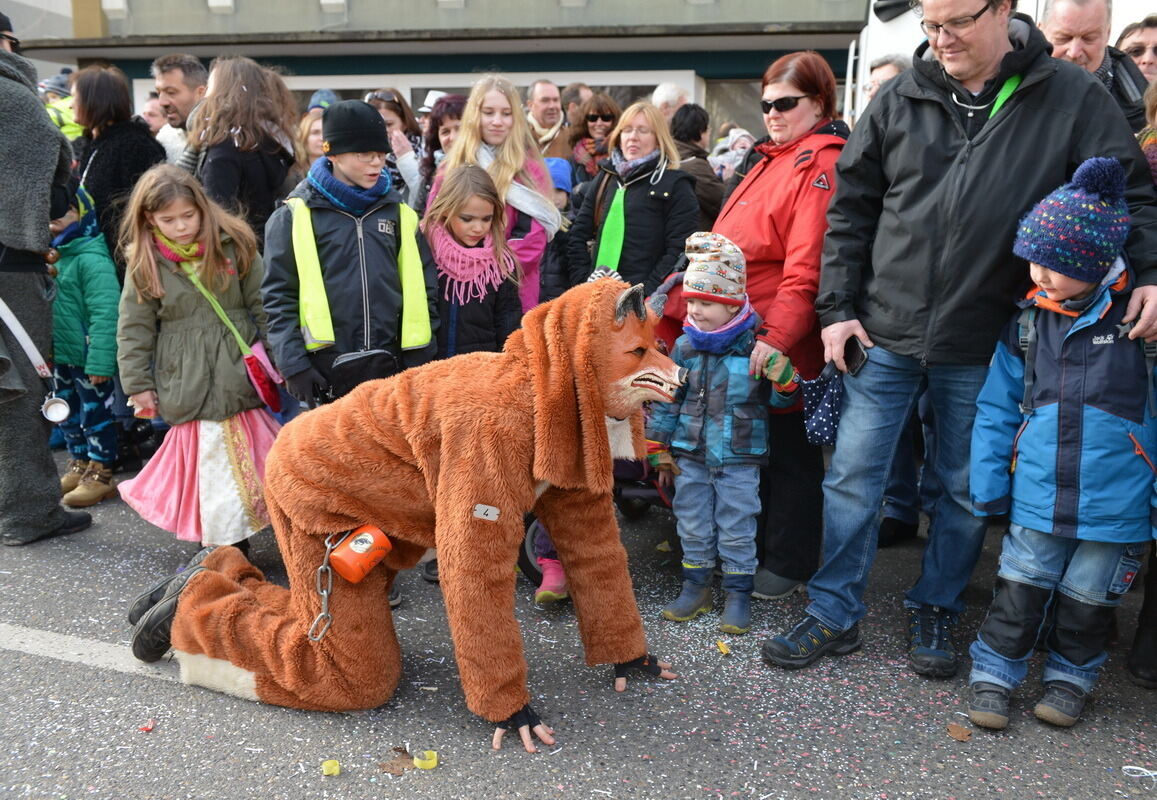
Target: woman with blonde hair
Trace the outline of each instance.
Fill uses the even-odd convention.
[[[540,293],[540,264],[547,246],[561,225],[561,215],[551,199],[553,184],[524,114],[520,112],[522,105],[518,92],[509,80],[499,75],[486,75],[475,84],[467,100],[457,135],[431,190],[429,203],[433,204],[439,189],[442,175],[466,163],[480,166],[488,172],[506,206],[505,230],[508,244],[519,262],[523,278],[518,290],[524,313],[537,305]]]
[[[288,170],[298,160],[293,139],[297,124],[296,102],[280,75],[248,58],[240,56],[221,56],[212,62],[204,99],[191,115],[189,137],[192,165],[184,158],[181,166],[192,169],[211,199],[233,212],[244,216],[257,234],[259,244],[263,241],[265,223],[278,202],[291,187],[287,183]]]
[[[610,158],[602,163],[592,191],[581,206],[569,236],[568,249],[572,275],[591,273],[596,267],[618,272],[628,283],[642,283],[647,294],[653,292],[673,268],[684,250],[686,238],[695,232],[700,213],[692,176],[678,169],[680,157],[664,116],[653,104],[641,101],[626,108],[608,139]]]

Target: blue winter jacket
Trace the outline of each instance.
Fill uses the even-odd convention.
[[[1157,423],[1148,405],[1148,372],[1141,343],[1129,339],[1121,324],[1129,297],[1129,276],[1125,272],[1111,287],[1104,285],[1076,318],[1041,306],[1050,303],[1037,293],[1023,300],[1022,307],[1037,306],[1034,325],[1038,338],[1030,409],[1022,414],[1025,362],[1020,343],[1027,326],[1019,322],[1019,313],[1004,328],[980,394],[971,445],[971,494],[975,513],[983,516],[1009,513],[1012,522],[1027,528],[1069,538],[1122,543],[1144,541],[1154,536],[1154,458],[1157,453]]]
[[[770,381],[753,379],[749,374],[749,359],[754,343],[753,329],[738,335],[724,354],[714,354],[694,349],[686,335],[678,337],[671,355],[675,363],[688,369],[688,377],[672,403],[652,403],[647,437],[667,445],[676,456],[692,458],[710,467],[737,464],[765,465],[768,460],[768,411],[770,407],[783,408],[793,404],[798,390],[787,393],[775,392]]]

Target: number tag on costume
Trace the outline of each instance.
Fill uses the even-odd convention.
[[[395,225],[393,220],[378,220],[378,229],[380,233],[391,236],[394,235]]]
[[[474,508],[473,515],[477,518],[492,522],[496,522],[499,518],[500,510],[496,507],[483,504],[476,504]]]

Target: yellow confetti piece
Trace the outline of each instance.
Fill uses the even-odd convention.
[[[331,759],[329,760],[323,761],[321,767],[323,776],[335,776],[339,775],[341,770],[339,762],[336,760]]]
[[[718,648],[722,655],[728,655],[732,652],[729,647],[725,642],[721,640],[717,640],[716,644]]]
[[[430,750],[426,750],[413,757],[413,765],[419,769],[428,770],[435,768],[438,764],[438,755],[436,751]]]

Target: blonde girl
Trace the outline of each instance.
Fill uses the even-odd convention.
[[[519,293],[522,310],[527,311],[539,302],[539,267],[547,246],[561,225],[561,215],[551,200],[553,185],[524,114],[518,92],[510,81],[499,75],[485,75],[475,84],[467,100],[457,135],[431,190],[431,203],[438,193],[441,176],[456,168],[468,164],[477,165],[487,171],[505,205],[505,230],[508,243],[523,270]]]
[[[517,287],[520,274],[520,265],[506,242],[504,231],[504,206],[494,182],[486,171],[476,165],[462,165],[446,172],[438,194],[428,209],[422,225],[437,265],[439,286],[439,358],[475,351],[500,351],[510,333],[518,327],[521,313]]]
[[[265,457],[279,429],[248,380],[238,341],[198,285],[213,296],[240,336],[250,343],[265,337],[266,317],[259,290],[264,269],[249,225],[212,202],[195,179],[179,167],[160,165],[144,173],[131,195],[121,228],[121,244],[127,259],[126,279],[119,306],[118,363],[128,400],[140,416],[160,415],[172,426],[157,453],[137,477],[121,484],[121,497],[146,520],[183,540],[219,545],[240,543],[269,522],[261,491]]]

